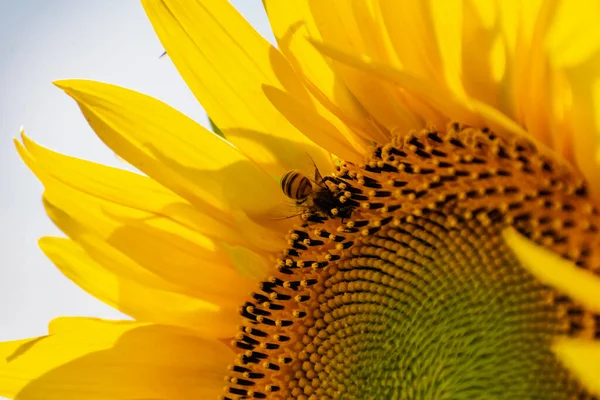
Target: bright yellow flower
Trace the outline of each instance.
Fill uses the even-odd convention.
[[[52,322],[47,336],[0,344],[0,395],[25,400],[269,398],[334,399],[591,398],[600,391],[600,245],[598,200],[600,196],[600,4],[592,1],[294,1],[264,0],[279,49],[270,45],[224,0],[143,0],[144,7],[170,58],[226,139],[218,137],[158,100],[118,87],[91,81],[62,81],[55,83],[76,100],[98,137],[145,176],[54,153],[24,137],[16,146],[25,162],[45,185],[44,204],[50,217],[69,238],[43,238],[39,245],[60,270],[89,293],[132,317],[136,321],[105,321],[86,318],[62,318]],[[297,169],[311,175],[309,154],[327,180],[314,182],[311,195],[294,209],[305,218],[276,219],[276,212],[288,203],[277,182],[286,171]],[[284,185],[289,194],[300,188]]]

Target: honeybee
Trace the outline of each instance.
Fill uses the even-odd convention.
[[[333,177],[322,177],[318,169],[315,164],[315,175],[313,180],[298,170],[292,170],[285,172],[281,179],[281,188],[284,194],[289,198],[295,201],[296,206],[304,209],[309,212],[310,219],[315,220],[323,220],[329,218],[341,217],[342,219],[350,217],[351,213],[355,206],[351,203],[346,203],[341,199],[342,193],[338,186],[338,179]]]

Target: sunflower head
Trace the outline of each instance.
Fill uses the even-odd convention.
[[[529,139],[500,137],[488,129],[478,130],[453,123],[441,132],[433,127],[394,137],[390,143],[374,148],[363,164],[343,163],[329,179],[331,195],[352,206],[351,216],[322,218],[328,210],[309,210],[305,223],[287,234],[289,247],[277,262],[277,269],[240,309],[247,322],[232,342],[238,354],[230,368],[228,395],[262,398],[362,398],[366,392],[369,398],[458,398],[474,396],[568,398],[586,393],[550,351],[554,338],[562,335],[595,338],[600,318],[544,284],[522,266],[503,240],[502,231],[510,226],[585,268],[598,264],[597,253],[589,250],[589,240],[593,240],[598,212],[589,201],[585,182],[550,155],[541,153]],[[523,378],[535,369],[536,379]],[[586,218],[587,224],[574,222]]]
[[[448,1],[263,1],[278,43],[276,48],[258,35],[227,1],[142,0],[143,6],[173,63],[218,129],[218,136],[156,99],[122,88],[90,81],[62,81],[55,83],[75,100],[100,138],[141,175],[53,153],[23,136],[16,149],[45,186],[44,203],[50,217],[69,238],[43,238],[39,244],[62,272],[93,295],[131,316],[134,321],[58,320],[45,337],[0,344],[0,395],[23,400],[132,398],[313,399],[448,399],[493,398],[593,399],[600,391],[600,279],[600,228],[597,96],[600,8],[596,3]],[[294,210],[283,219],[274,220],[271,212],[290,202]],[[307,158],[314,161],[309,173],[302,168]]]

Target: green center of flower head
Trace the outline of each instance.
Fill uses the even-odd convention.
[[[528,140],[499,137],[486,130],[476,130],[453,124],[444,132],[426,130],[394,138],[390,144],[376,148],[365,165],[342,164],[323,186],[337,206],[330,210],[308,205],[304,224],[288,234],[290,244],[273,273],[240,310],[246,321],[233,343],[238,353],[231,367],[223,398],[322,399],[541,399],[592,398],[551,352],[552,340],[561,335],[600,337],[600,318],[537,280],[520,265],[500,234],[508,226],[584,268],[599,268],[598,239],[599,213],[589,203],[584,182],[569,169],[543,154]]]

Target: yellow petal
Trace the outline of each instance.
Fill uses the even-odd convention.
[[[359,137],[367,140],[367,144],[373,141],[380,142],[386,141],[387,135],[381,135],[380,131],[368,125],[369,116],[332,67],[330,61],[325,59],[308,41],[307,37],[318,40],[322,39],[315,21],[311,13],[308,2],[301,0],[291,0],[284,2],[273,0],[266,0],[264,3],[274,34],[277,39],[279,49],[291,63],[295,70],[302,78],[307,88],[318,100],[324,106],[319,110],[339,131],[338,136],[345,137],[354,137],[355,141],[361,142]],[[317,143],[318,135],[311,135],[310,131],[304,130],[295,125],[299,129]],[[355,129],[337,125],[334,115]],[[336,154],[341,156],[337,150],[331,150]]]
[[[508,89],[508,79],[510,75],[507,71],[506,44],[503,38],[503,31],[498,28],[500,20],[495,2],[473,0],[464,2],[461,23],[456,33],[461,36],[459,42],[461,47],[460,56],[462,74],[460,76],[465,91],[471,98],[475,98],[490,106],[512,114],[512,104],[506,102],[508,97],[501,94]]]
[[[201,237],[194,233],[183,229],[178,225],[167,219],[154,218],[134,213],[130,210],[123,210],[110,203],[98,203],[96,199],[62,189],[61,191],[47,190],[44,196],[44,205],[49,216],[58,227],[75,241],[90,245],[99,241],[110,252],[114,249],[145,269],[171,283],[197,293],[197,297],[216,302],[232,301],[242,294],[248,292],[255,284],[254,280],[239,276],[225,252],[203,246]]]
[[[287,170],[295,168],[307,151],[322,169],[329,169],[330,160],[325,152],[309,140],[283,117],[273,106],[262,92],[262,85],[269,85],[285,91],[298,100],[306,104],[312,103],[309,94],[286,59],[251,27],[249,23],[225,0],[201,1],[196,2],[172,0],[144,0],[143,5],[165,49],[196,97],[227,138],[261,166],[277,177]],[[253,154],[251,143],[260,143],[269,153]]]
[[[53,211],[51,203],[45,206],[51,210],[51,218],[79,246],[87,252],[88,256],[111,273],[125,279],[133,281],[142,286],[154,289],[179,293],[208,300],[207,293],[202,293],[192,287],[177,285],[168,281],[144,265],[129,257],[126,252],[122,252],[109,244],[105,236],[98,233],[96,229],[77,222],[66,214],[57,209]],[[212,298],[210,301],[218,301],[218,298]]]
[[[128,189],[141,188],[140,195],[148,195],[148,205],[154,204],[152,199],[153,191],[147,192],[145,185],[135,185],[137,179],[128,180],[134,177],[144,180],[148,179],[131,173],[123,183],[132,183],[132,187],[124,186],[122,196],[117,194],[111,195],[110,185],[96,185],[92,183],[102,183],[104,167],[99,165],[91,169],[99,175],[79,176],[79,171],[86,171],[86,162],[80,160],[79,170],[61,171],[60,165],[67,159],[57,154],[49,159],[42,157],[42,161],[53,161],[52,166],[42,165],[20,143],[16,142],[18,151],[25,162],[47,187],[44,200],[49,216],[69,237],[85,248],[96,261],[107,267],[121,276],[149,287],[195,295],[201,294],[205,299],[213,293],[212,302],[231,298],[224,293],[215,297],[212,285],[206,286],[203,282],[210,276],[224,279],[228,282],[236,281],[237,275],[233,264],[225,251],[219,251],[212,240],[167,217],[176,208],[175,204],[165,204],[165,210],[146,212],[143,199],[135,199],[136,193],[128,193]],[[235,236],[228,241],[229,237],[220,238],[218,242],[251,244]],[[69,178],[71,172],[73,187],[60,180],[54,177]],[[167,281],[184,281],[184,285],[166,285]],[[165,192],[159,199],[171,199],[176,196]],[[201,261],[204,269],[190,268]],[[116,170],[106,176],[119,178]],[[132,236],[119,234],[124,230],[129,230]],[[41,147],[32,152],[40,156]],[[91,188],[96,196],[86,194]],[[212,270],[212,275],[201,276]],[[252,226],[252,235],[258,231]],[[85,178],[93,181],[86,185]],[[25,142],[32,149],[32,143]],[[59,170],[59,174],[49,175]],[[105,201],[105,197],[115,201]],[[167,280],[160,278],[166,274]],[[179,271],[186,267],[188,271]],[[158,200],[157,206],[163,204]]]
[[[366,114],[362,108],[344,84],[326,59],[307,41],[306,36],[318,40],[322,40],[321,36],[307,1],[299,0],[292,0],[284,2],[276,0],[265,0],[264,3],[273,31],[278,42],[279,48],[292,63],[295,69],[300,72],[312,83],[319,88],[325,96],[337,105],[346,113],[357,118],[366,118]]]
[[[409,73],[398,69],[391,65],[377,61],[366,55],[356,55],[327,43],[321,43],[313,41],[313,45],[324,54],[347,65],[369,73],[381,78],[391,83],[388,90],[395,90],[402,88],[425,103],[431,106],[447,120],[451,119],[460,121],[473,126],[481,126],[481,120],[479,116],[475,115],[465,99],[461,99],[446,89]],[[432,115],[428,118],[423,119],[430,121],[436,117]]]
[[[270,260],[271,262],[242,246],[230,246],[224,243],[222,247],[227,253],[232,261],[237,271],[241,277],[246,277],[251,278],[257,281],[264,280],[267,275],[271,271],[274,260]],[[243,301],[245,296],[240,296],[239,303]]]
[[[600,342],[594,341],[571,338],[558,338],[553,346],[553,350],[558,357],[579,379],[587,388],[591,394],[600,395]]]
[[[250,270],[260,267],[256,274],[264,274],[266,260],[250,249],[256,244],[272,251],[279,241],[270,239],[272,232],[255,224],[239,223],[241,216],[247,219],[246,214],[236,209],[235,214],[235,225],[242,231],[250,231],[253,241],[246,242],[235,237],[218,237],[220,252],[214,242],[170,218],[165,218],[163,210],[147,213],[142,207],[131,208],[121,203],[136,206],[139,200],[134,200],[112,193],[110,184],[102,185],[104,166],[88,165],[85,161],[72,159],[48,151],[26,140],[30,153],[17,142],[17,147],[23,159],[49,189],[45,192],[45,202],[48,213],[55,223],[68,235],[86,249],[95,260],[123,277],[145,286],[190,295],[225,306],[233,306],[254,284],[254,280],[239,276],[235,269]],[[247,245],[247,266],[237,257],[234,264],[226,244],[234,245],[241,243]],[[110,171],[108,177],[119,178],[121,171],[129,178],[144,179],[144,177],[118,170]],[[87,169],[91,169],[89,177],[95,184],[85,185],[85,180],[77,176]],[[49,176],[48,172],[68,181],[72,174],[74,185],[68,186],[62,181]],[[78,186],[85,190],[91,188],[99,197],[91,196],[72,187]],[[119,201],[115,203],[104,201],[104,197]],[[125,192],[138,186],[134,185],[123,190]],[[61,169],[62,164],[73,168]],[[143,189],[138,195],[146,194]],[[39,156],[34,160],[32,154]]]
[[[593,196],[600,200],[600,160],[597,156],[600,148],[600,116],[597,105],[600,101],[600,26],[595,22],[600,14],[600,5],[594,0],[584,0],[575,2],[550,0],[521,2],[505,1],[492,4],[484,0],[471,2],[481,11],[484,4],[488,7],[489,21],[470,37],[488,41],[477,47],[478,52],[472,52],[480,62],[471,65],[484,65],[488,54],[493,50],[491,42],[501,41],[505,71],[496,80],[494,89],[484,82],[473,82],[473,86],[486,86],[495,91],[495,99],[477,97],[495,107],[518,123],[533,137],[558,153],[581,171],[587,179]],[[470,92],[475,97],[480,92]],[[475,75],[464,73],[465,77]],[[484,53],[482,58],[479,49]]]
[[[240,268],[238,260],[230,259],[233,267],[229,268],[225,265],[207,266],[207,262],[201,262],[202,266],[189,271],[186,283],[177,278],[177,274],[166,270],[171,266],[166,262],[162,262],[163,258],[157,257],[157,263],[150,265],[133,251],[122,250],[118,243],[114,245],[85,225],[78,223],[59,211],[55,209],[51,214],[53,218],[79,246],[86,251],[87,255],[110,273],[122,278],[133,282],[147,288],[175,293],[209,302],[218,305],[224,309],[234,308],[244,299],[245,295],[255,284],[254,280],[240,274],[235,268]],[[242,268],[250,270],[255,263],[247,263]],[[254,254],[248,249],[248,253]],[[226,244],[224,251],[227,252]]]
[[[434,125],[443,126],[450,120],[465,121],[466,124],[477,127],[487,127],[499,132],[507,134],[527,135],[528,133],[516,122],[500,111],[477,99],[472,99],[465,97],[460,97],[446,88],[441,87],[384,63],[378,62],[364,55],[360,57],[343,51],[325,43],[312,42],[320,51],[344,63],[375,75],[406,90],[424,103],[432,107],[436,112],[438,116],[431,114],[424,120],[433,121]],[[533,139],[541,150],[547,151],[547,147]]]
[[[228,348],[216,341],[204,340],[184,332],[162,326],[122,321],[115,322],[87,319],[69,318],[62,319],[53,327],[51,335],[13,342],[0,343],[0,395],[21,400],[95,400],[118,399],[176,399],[187,400],[218,397],[222,390],[222,378],[226,373],[226,366],[233,355]]]
[[[590,187],[590,193],[596,200],[600,201],[600,112],[599,106],[600,102],[600,52],[591,59],[568,70],[568,81],[572,92],[568,93],[566,89],[561,93],[551,94],[557,96],[571,94],[572,104],[568,112],[568,121],[572,125],[564,127],[567,123],[563,122],[558,126],[567,128],[562,132],[557,140],[561,143],[562,152],[585,176]]]
[[[383,0],[380,4],[380,11],[384,26],[402,69],[420,78],[426,78],[436,82],[441,87],[446,86],[446,69],[457,68],[458,60],[460,53],[460,42],[452,35],[453,31],[449,26],[460,23],[460,4],[455,1],[443,1],[438,6],[429,1],[405,1]],[[437,30],[441,31],[442,35],[438,36]]]
[[[184,327],[197,332],[205,337],[227,337],[233,335],[240,322],[236,305],[227,306],[212,303],[175,292],[152,288],[126,278],[113,272],[108,268],[96,262],[79,246],[69,239],[45,237],[39,243],[42,250],[64,275],[91,295],[140,322],[147,322]]]
[[[596,275],[589,271],[578,267],[574,264],[551,251],[537,245],[511,228],[503,232],[505,241],[512,249],[523,266],[542,282],[567,295],[593,312],[600,313],[600,278]]]
[[[290,122],[302,132],[310,132],[310,136],[315,142],[328,149],[335,149],[335,155],[345,160],[352,162],[358,162],[362,161],[362,154],[357,151],[344,137],[339,135],[339,130],[331,123],[313,109],[304,105],[287,93],[271,86],[265,86],[263,89],[267,97]]]
[[[316,22],[320,35],[311,35],[310,41],[328,43],[344,52],[354,54],[364,54],[374,59],[394,64],[390,59],[389,44],[382,32],[382,24],[372,7],[357,2],[309,1],[311,16]],[[333,66],[336,73],[342,78],[344,83],[372,117],[389,130],[398,129],[405,131],[417,127],[423,126],[426,121],[420,116],[413,113],[411,109],[407,107],[401,94],[393,87],[373,76],[367,71],[348,68],[341,60],[334,58]],[[323,53],[328,57],[332,54]]]
[[[65,185],[94,197],[135,209],[150,212],[160,216],[166,216],[181,224],[218,240],[226,240],[235,241],[238,235],[237,230],[231,226],[232,222],[228,214],[222,213],[212,216],[201,213],[198,209],[182,198],[150,178],[131,172],[56,153],[37,144],[22,132],[23,145],[15,140],[16,148],[30,168],[40,171],[40,169]],[[51,183],[44,176],[39,177],[45,185]]]
[[[138,218],[156,221],[171,221],[180,224],[184,232],[190,230],[201,233],[204,237],[200,246],[214,249],[222,243],[247,246],[250,251],[269,252],[279,250],[283,245],[282,232],[289,230],[289,224],[275,224],[268,219],[270,210],[262,218],[257,218],[258,222],[240,224],[240,220],[250,220],[247,214],[237,206],[230,214],[220,213],[216,215],[219,219],[201,212],[188,202],[149,178],[130,172],[104,166],[53,152],[38,145],[22,134],[25,147],[15,139],[15,144],[22,159],[47,187],[74,189],[95,198],[116,204],[110,207],[124,210],[133,209]],[[216,258],[222,265],[227,264],[227,260]],[[215,257],[203,255],[206,261]],[[138,213],[139,209],[148,213]]]
[[[283,199],[277,184],[225,140],[203,128],[192,120],[158,100],[124,88],[92,81],[72,80],[54,83],[77,101],[86,118],[99,137],[117,154],[154,179],[206,211],[211,210],[215,213],[227,211],[231,204],[241,204],[248,213],[261,213]],[[245,198],[244,202],[239,202],[239,198]]]

